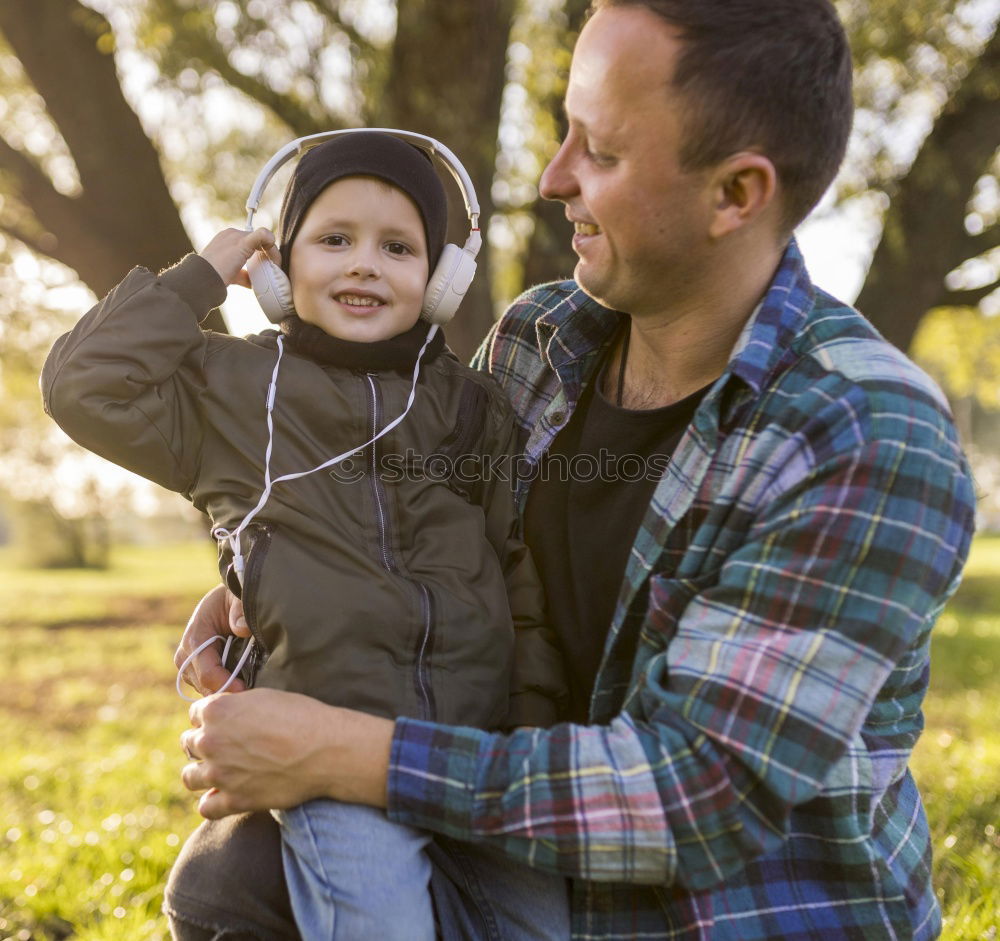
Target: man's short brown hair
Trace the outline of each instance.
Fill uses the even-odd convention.
[[[673,78],[673,87],[683,94],[685,139],[680,154],[683,169],[691,171],[709,167],[742,150],[757,151],[772,160],[778,175],[785,227],[789,233],[814,207],[836,175],[845,152],[853,118],[851,57],[844,31],[830,0],[592,0],[591,14],[602,8],[636,6],[647,8],[679,30],[683,44]]]

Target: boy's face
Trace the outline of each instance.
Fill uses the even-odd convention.
[[[289,271],[294,306],[300,318],[337,338],[359,342],[372,342],[393,337],[413,327],[419,316],[429,275],[426,241],[421,217],[415,205],[402,191],[379,180],[365,177],[346,177],[327,186],[309,207],[290,250]]]

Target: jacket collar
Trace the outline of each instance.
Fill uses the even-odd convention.
[[[305,322],[295,315],[280,322],[280,329],[287,339],[291,350],[320,364],[353,369],[379,371],[383,370],[412,371],[421,347],[426,339],[431,324],[419,319],[413,327],[401,334],[384,340],[369,343],[344,340],[331,336],[316,326]],[[423,363],[431,362],[445,347],[444,334],[439,330],[424,355]]]

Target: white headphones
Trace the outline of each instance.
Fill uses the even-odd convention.
[[[482,243],[478,222],[480,211],[474,188],[466,170],[451,151],[435,139],[422,135],[397,129],[375,128],[361,128],[324,132],[299,138],[286,145],[273,155],[261,171],[251,190],[246,204],[247,214],[246,231],[253,231],[253,219],[265,187],[279,168],[292,158],[329,139],[353,133],[376,131],[391,135],[416,146],[439,158],[449,171],[461,190],[470,224],[470,233],[463,248],[451,243],[445,245],[425,292],[421,317],[433,324],[445,324],[453,317],[472,281],[476,270],[476,258]],[[262,309],[273,324],[295,314],[290,283],[284,271],[260,250],[246,264],[253,288]]]

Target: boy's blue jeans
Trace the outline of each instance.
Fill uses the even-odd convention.
[[[434,941],[436,931],[430,891],[432,882],[442,937],[489,939],[494,941],[551,941],[570,938],[567,885],[564,879],[514,864],[489,848],[473,844],[432,844],[429,833],[389,821],[383,812],[360,806],[318,799],[274,815],[281,825],[284,870],[296,922],[305,941],[354,941],[365,938],[393,941]]]

